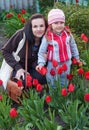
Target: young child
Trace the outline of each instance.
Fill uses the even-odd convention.
[[[47,67],[48,71],[46,76],[48,84],[49,84],[53,87],[55,87],[55,83],[54,82],[59,75],[60,81],[60,83],[62,87],[65,86],[69,85],[68,84],[67,74],[71,73],[70,72],[71,64],[71,58],[76,58],[77,62],[80,62],[79,57],[79,53],[77,47],[77,46],[74,39],[72,35],[65,27],[65,15],[63,11],[59,9],[52,9],[48,14],[48,25],[49,25],[46,33],[42,41],[42,43],[39,50],[38,57],[38,66],[35,68],[39,71],[40,68],[45,65],[48,60]],[[55,73],[51,73],[53,72],[51,71],[55,72],[56,70],[64,65],[64,67],[66,63],[66,70],[58,73],[61,73],[57,75],[57,72],[55,76]],[[53,64],[53,60],[58,62],[58,66],[56,68]],[[43,55],[47,53],[47,60]],[[60,68],[59,71],[61,70]]]

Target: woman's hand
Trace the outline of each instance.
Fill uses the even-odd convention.
[[[25,71],[24,69],[23,69],[19,69],[16,74],[15,78],[20,79],[22,76],[23,81],[25,77],[24,75]]]

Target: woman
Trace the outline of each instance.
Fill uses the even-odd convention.
[[[24,80],[25,75],[24,77],[25,71],[25,61],[26,45],[27,40],[28,42],[28,64],[27,68],[28,74],[29,72],[32,77],[33,78],[34,78],[38,79],[39,83],[43,84],[47,83],[46,82],[45,76],[40,75],[35,69],[35,68],[37,64],[37,55],[41,41],[42,38],[45,32],[47,27],[47,23],[45,17],[44,19],[43,15],[39,14],[35,14],[33,15],[32,15],[24,27],[16,32],[8,41],[6,45],[2,48],[2,52],[3,56],[8,64],[13,68],[12,77],[15,77],[17,79],[21,79],[21,77],[24,81],[25,79]],[[20,44],[20,48],[18,52],[18,60],[16,60],[14,54],[15,56],[15,52],[17,52],[18,47]]]

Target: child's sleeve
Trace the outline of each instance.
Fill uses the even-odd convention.
[[[77,45],[72,35],[71,37],[71,41],[70,46],[72,54],[72,58],[73,57],[77,59],[79,59],[79,53]]]
[[[47,40],[45,37],[46,36],[44,36],[41,43],[38,54],[38,65],[43,66],[45,65],[47,60],[44,55],[45,54],[47,54],[48,41]]]

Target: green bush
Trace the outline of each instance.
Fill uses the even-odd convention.
[[[52,8],[54,4],[55,3],[51,0],[45,0],[45,2],[42,0],[37,0],[39,1],[40,11],[40,12],[44,12],[42,11],[46,10],[46,8],[51,6]]]
[[[74,33],[75,33],[80,36],[82,32],[83,33],[85,33],[88,37],[89,35],[89,23],[88,25],[89,21],[89,9],[81,9],[81,10],[74,13],[69,16],[67,22],[69,25],[74,31]]]
[[[23,27],[25,23],[28,19],[30,17],[30,13],[28,13],[25,9],[24,11],[26,12],[22,12],[22,10],[19,12],[13,11],[7,12],[7,14],[5,16],[5,26],[6,30],[5,28],[5,33],[7,36],[8,37],[12,36],[17,30]]]

